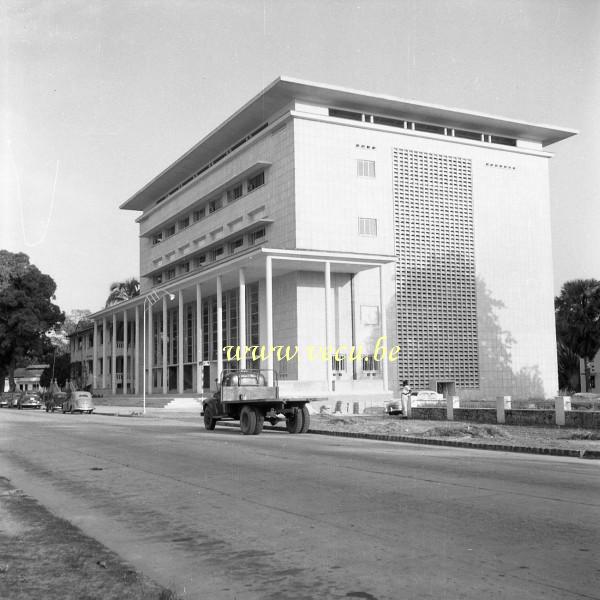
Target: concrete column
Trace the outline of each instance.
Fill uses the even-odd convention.
[[[107,321],[106,317],[103,317],[102,322],[103,341],[102,356],[102,388],[106,389],[106,382],[107,360],[107,355],[106,351],[107,345]]]
[[[240,368],[245,370],[246,366],[246,294],[245,273],[244,268],[239,268],[239,292],[238,315],[238,342],[241,351]]]
[[[93,389],[95,390],[97,386],[97,380],[98,358],[98,322],[94,319],[93,330]]]
[[[412,397],[409,393],[407,400],[406,401],[406,416],[408,419],[412,418]]]
[[[447,420],[451,421],[454,420],[454,409],[460,407],[459,400],[459,396],[447,396]]]
[[[272,289],[272,256],[266,256],[265,275],[266,305],[266,323],[267,345],[267,384],[271,387],[273,384],[273,357],[272,353],[273,341],[273,312]]]
[[[149,394],[153,393],[153,376],[152,378],[154,364],[153,347],[153,322],[152,305],[148,304],[147,310],[148,330],[147,343],[147,374],[144,375],[147,377],[147,390]]]
[[[501,424],[505,423],[505,410],[511,409],[511,396],[502,396],[500,397],[496,397],[497,422],[497,423]]]
[[[178,295],[178,375],[177,379],[178,385],[178,393],[182,394],[184,390],[184,313],[183,290],[180,288]]]
[[[331,290],[331,277],[330,262],[326,260],[325,265],[324,280],[325,302],[325,345],[327,357],[326,366],[327,390],[332,392],[332,371],[331,358],[328,354],[331,343],[331,326],[333,322]]]
[[[167,326],[168,320],[167,297],[163,295],[162,302],[162,390],[163,394],[168,394],[168,344],[169,332]]]
[[[116,313],[113,313],[112,318],[112,343],[111,366],[111,378],[112,394],[116,395],[117,384],[116,377],[116,369],[117,347],[116,345],[117,341],[117,326]]]
[[[200,395],[203,391],[203,379],[202,375],[203,371],[203,339],[202,306],[202,298],[201,287],[198,282],[196,285],[196,363],[197,367],[196,374],[196,392]]]
[[[559,396],[555,398],[555,419],[556,425],[561,426],[565,426],[565,412],[571,410],[571,397],[567,396]]]
[[[128,327],[127,312],[125,309],[123,312],[123,325],[124,329],[123,340],[123,394],[127,394],[127,386],[128,368],[127,364],[128,356]]]
[[[386,341],[387,337],[387,320],[384,290],[384,281],[383,266],[380,265],[378,269],[379,271],[379,284],[380,306],[380,311],[381,335]],[[385,343],[386,350],[383,354],[381,362],[383,385],[383,390],[388,392],[388,362],[387,343]]]
[[[223,344],[222,317],[223,310],[222,303],[222,275],[217,275],[216,289],[217,299],[217,306],[216,317],[217,321],[216,325],[217,337],[217,378],[220,379],[223,368],[223,354],[222,350]]]
[[[138,394],[140,393],[139,374],[139,350],[140,344],[139,321],[139,306],[135,306],[135,345],[134,352],[135,360],[134,358],[135,366],[134,371],[135,393]]]

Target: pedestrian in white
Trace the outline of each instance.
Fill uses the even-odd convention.
[[[411,393],[411,389],[409,385],[407,379],[402,382],[401,398],[402,412],[403,417],[407,418],[407,410],[409,398]]]

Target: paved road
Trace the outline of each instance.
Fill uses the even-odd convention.
[[[264,431],[263,436],[241,436],[238,429],[222,428],[206,433],[198,420],[143,419],[0,410],[0,473],[58,513],[72,521],[164,585],[176,588],[185,598],[255,600],[362,598],[367,599],[543,599],[600,598],[600,464],[596,461],[398,444]]]

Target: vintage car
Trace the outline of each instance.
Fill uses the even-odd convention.
[[[434,391],[428,390],[419,390],[421,391],[411,393],[410,395],[412,407],[438,406],[444,399],[443,395]],[[393,416],[403,414],[401,399],[399,398],[395,398],[387,403],[386,410],[387,414]]]
[[[46,412],[54,412],[58,408],[62,409],[62,405],[67,399],[67,392],[57,391],[47,392],[44,398],[45,404],[45,408]]]
[[[66,398],[62,404],[62,413],[69,413],[78,412],[91,414],[95,407],[92,398],[91,393],[86,391],[69,391]]]
[[[42,403],[41,395],[37,392],[27,391],[22,391],[18,399],[17,407],[20,411],[20,409],[28,408],[41,409]]]
[[[7,403],[3,405],[8,408],[17,408],[19,398],[21,394],[21,391],[9,391],[3,393],[1,398]]]

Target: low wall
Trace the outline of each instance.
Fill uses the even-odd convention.
[[[505,424],[511,425],[536,426],[555,426],[555,410],[526,409],[505,409]],[[495,409],[489,408],[454,408],[454,420],[458,421],[491,424],[497,424],[497,414]],[[600,429],[600,411],[565,411],[565,427],[589,429]],[[411,409],[411,418],[416,419],[442,421],[447,421],[447,411],[445,407],[416,407]]]

